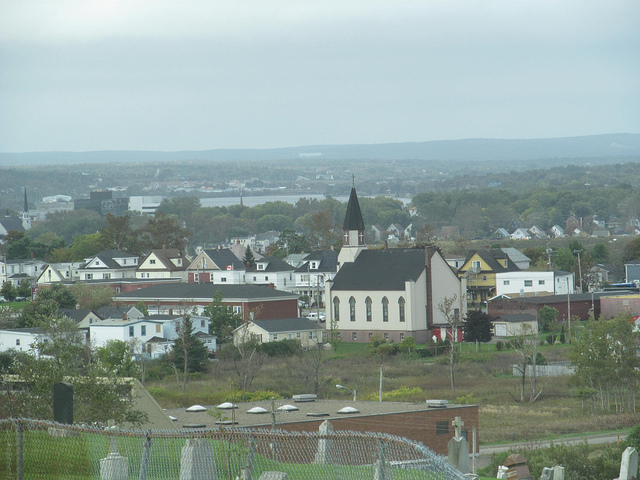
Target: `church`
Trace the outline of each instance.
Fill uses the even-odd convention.
[[[438,307],[445,298],[457,297],[453,310],[457,313],[466,314],[466,302],[460,300],[466,290],[465,279],[460,280],[436,247],[384,249],[368,249],[364,242],[365,227],[356,191],[353,185],[348,203],[343,229],[343,246],[338,257],[338,271],[334,279],[325,284],[327,327],[335,324],[343,341],[360,342],[369,342],[374,335],[379,335],[390,341],[400,342],[409,337],[413,337],[417,343],[425,343],[431,338],[434,329],[446,326],[446,319]]]
[[[30,229],[32,225],[28,206],[26,186],[25,188],[24,193],[24,204],[23,211],[20,217],[10,215],[8,211],[5,216],[0,218],[0,240],[10,231],[23,232]]]

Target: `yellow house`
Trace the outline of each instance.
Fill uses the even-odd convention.
[[[483,250],[470,250],[464,263],[458,271],[458,275],[461,279],[464,276],[467,280],[467,302],[470,307],[476,306],[480,307],[484,306],[486,301],[494,296],[496,291],[496,273],[519,271],[520,269],[508,256],[506,253],[499,249],[487,249]]]

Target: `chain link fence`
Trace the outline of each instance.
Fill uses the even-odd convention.
[[[251,429],[163,430],[141,431],[65,425],[44,421],[21,419],[0,420],[0,479],[85,479],[118,480],[132,479],[229,480],[293,479],[308,480],[362,480],[462,479],[467,478],[449,465],[444,457],[419,444],[407,439],[383,434],[342,431],[328,434]]]

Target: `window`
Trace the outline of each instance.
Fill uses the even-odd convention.
[[[357,339],[357,334],[356,332],[352,332],[352,341],[356,341]]]
[[[151,259],[150,258],[149,263],[153,265],[156,264],[156,260],[155,259]]]
[[[503,285],[510,285],[510,281],[508,280],[504,280],[503,283]]]
[[[349,302],[349,310],[350,320],[351,322],[355,322],[356,318],[355,311],[356,302],[354,297],[350,297]]]
[[[383,322],[387,322],[389,321],[388,316],[388,300],[386,296],[382,298],[382,300]]]
[[[257,279],[257,277],[255,276],[253,276],[253,281],[256,281]]]
[[[205,320],[201,320],[200,324],[201,328],[204,328],[205,326]]]
[[[288,339],[293,339],[293,334],[291,333],[288,334]]]
[[[545,280],[539,280],[538,283],[538,285],[545,285]]]
[[[481,279],[483,280],[481,281],[487,281],[487,277],[486,275],[482,275]]]
[[[368,336],[370,340],[373,336],[373,333],[371,332],[370,333],[369,331]]]
[[[400,333],[400,341],[403,341],[404,339],[404,333]]]
[[[161,333],[161,326],[160,324],[156,324],[156,333]]]
[[[134,326],[130,326],[129,329],[129,337],[133,337],[134,335]]]
[[[340,302],[337,296],[333,298],[334,315],[334,319],[337,323],[339,320],[339,308]]]
[[[86,273],[85,275],[85,279],[88,280],[92,280],[93,278],[93,274],[89,273]]]
[[[233,306],[233,313],[239,315],[243,314],[242,313],[242,307],[240,306]]]
[[[143,325],[141,327],[141,336],[146,336],[146,327],[147,326]]]
[[[449,433],[449,422],[447,421],[439,421],[437,422],[436,423],[436,435],[448,435]]]
[[[527,287],[531,287],[533,282],[531,281],[533,280],[524,280],[524,286]]]
[[[398,301],[399,315],[399,321],[401,322],[405,322],[405,301],[403,297],[400,297]]]
[[[473,261],[472,264],[472,268],[478,271],[480,271],[480,261]]]
[[[296,334],[296,338],[299,339],[301,338],[301,332],[297,332]]]
[[[385,341],[389,339],[389,337],[388,332],[387,334],[385,331],[384,336]]]
[[[119,293],[117,294],[121,293],[121,287],[116,287],[115,289],[115,293]]]
[[[195,273],[194,276],[194,281],[195,283],[199,283],[199,273]]]
[[[268,276],[265,276],[264,279],[266,281],[268,281]]]
[[[372,301],[370,297],[367,297],[365,301],[366,309],[366,321],[371,323],[372,319]]]
[[[264,264],[260,264],[262,263],[258,264],[257,265],[257,270],[264,270],[265,267]]]
[[[21,339],[20,341],[20,339],[16,339],[16,346],[20,346]]]
[[[111,277],[110,273],[105,273],[103,276],[104,279],[110,279]]]
[[[277,340],[278,338],[278,334],[274,333],[272,336],[272,338],[273,340]]]

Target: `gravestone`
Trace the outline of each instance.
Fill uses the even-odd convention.
[[[638,480],[638,453],[634,447],[627,447],[622,454],[621,464],[620,468],[620,472],[618,480]]]
[[[541,480],[554,480],[554,468],[548,467],[543,467],[542,473],[540,479]]]
[[[462,435],[461,429],[464,423],[460,417],[456,417],[452,423],[455,429],[454,437],[448,442],[448,463],[459,471],[464,474],[470,473],[469,451],[469,445],[467,440]]]
[[[204,439],[187,439],[186,444],[182,449],[182,453],[179,480],[217,480],[217,474],[214,456],[214,450],[211,444]]]
[[[126,458],[118,453],[111,452],[107,457],[100,460],[100,476],[101,480],[129,480],[128,463]]]
[[[526,458],[520,454],[513,454],[508,456],[505,460],[504,464],[508,469],[505,475],[505,478],[512,480],[518,479],[523,480],[536,480],[530,474]]]
[[[553,470],[553,480],[564,480],[564,467],[560,466],[555,466]]]
[[[54,421],[58,423],[67,424],[73,424],[73,385],[68,382],[59,382],[53,385],[53,399]]]
[[[318,441],[318,447],[317,452],[315,456],[315,463],[322,464],[327,464],[332,463],[332,448],[333,440],[325,438],[320,438]],[[334,430],[332,425],[330,421],[326,420],[320,424],[319,429],[319,435],[326,435],[333,434]]]

